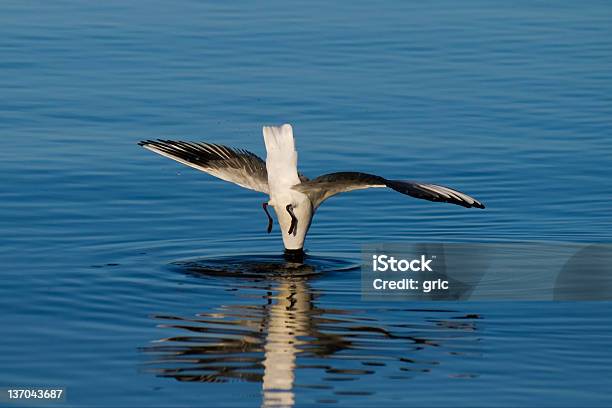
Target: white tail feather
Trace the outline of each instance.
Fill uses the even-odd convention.
[[[268,176],[268,183],[271,191],[290,187],[300,183],[297,170],[297,151],[296,153],[292,127],[288,123],[281,126],[263,126],[263,133],[267,153],[266,165]]]

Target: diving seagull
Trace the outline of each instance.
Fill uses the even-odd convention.
[[[246,150],[227,147],[219,144],[165,140],[160,139],[141,141],[139,145],[151,151],[245,188],[267,194],[270,199],[262,204],[268,219],[267,233],[271,233],[273,220],[268,211],[268,205],[273,208],[280,225],[286,256],[302,258],[305,238],[315,212],[324,201],[339,193],[368,188],[382,188],[387,187],[406,195],[425,200],[450,203],[469,208],[486,208],[481,202],[459,191],[439,185],[409,181],[391,180],[375,175],[358,172],[340,172],[325,174],[311,180],[297,170],[297,156],[292,126],[288,124],[280,126],[263,126],[263,134],[267,155],[265,162],[258,156]]]

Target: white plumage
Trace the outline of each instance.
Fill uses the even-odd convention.
[[[285,248],[289,250],[299,250],[303,248],[305,237],[310,225],[313,214],[313,207],[307,195],[292,188],[292,187],[301,183],[297,168],[297,154],[291,125],[286,124],[279,127],[273,126],[263,126],[263,134],[267,153],[266,164],[270,199],[267,203],[273,207],[280,225]],[[296,218],[297,222],[294,228],[290,227]]]
[[[266,165],[268,176],[268,184],[271,191],[287,189],[292,186],[300,183],[297,167],[297,162],[298,156],[295,147],[293,132],[291,125],[286,124],[279,127],[275,126],[263,126],[263,135],[267,154],[266,161]]]

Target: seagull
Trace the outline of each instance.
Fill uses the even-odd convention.
[[[315,212],[325,200],[340,193],[369,188],[388,188],[409,196],[430,201],[451,203],[468,208],[486,208],[482,203],[466,194],[451,188],[438,185],[411,181],[393,180],[370,174],[358,172],[337,172],[322,175],[313,179],[309,179],[297,170],[297,155],[292,127],[289,123],[281,126],[263,126],[263,134],[267,155],[265,162],[258,156],[248,151],[211,143],[178,141],[158,139],[141,141],[139,145],[154,152],[221,179],[255,191],[267,194],[270,199],[262,204],[268,220],[267,233],[272,232],[273,220],[267,208],[272,207],[280,225],[286,257],[298,259],[303,258],[304,242]]]

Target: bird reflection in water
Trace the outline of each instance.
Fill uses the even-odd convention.
[[[416,374],[429,372],[438,362],[419,357],[419,351],[442,346],[458,337],[476,339],[476,323],[478,316],[457,314],[451,311],[442,312],[455,314],[452,318],[409,324],[405,322],[383,323],[378,321],[379,311],[369,314],[362,310],[324,309],[320,307],[322,292],[311,289],[311,280],[317,278],[324,260],[318,260],[316,265],[287,262],[244,261],[238,264],[219,261],[184,263],[179,266],[187,273],[210,279],[222,277],[226,284],[228,276],[240,276],[242,280],[231,285],[241,295],[209,312],[199,313],[193,318],[155,314],[154,319],[164,322],[159,327],[176,331],[176,335],[158,340],[142,350],[154,356],[150,363],[156,375],[183,381],[215,383],[236,380],[262,383],[262,407],[290,407],[295,404],[295,388],[328,390],[338,395],[351,394],[373,394],[361,388],[338,391],[334,385],[356,380],[384,369],[388,380],[405,380]],[[308,370],[310,381],[315,379],[315,383],[296,384],[295,375],[297,370]],[[459,355],[470,350],[459,348],[445,351],[446,355]],[[425,338],[424,332],[431,333],[432,338]],[[389,340],[381,343],[381,337]]]

